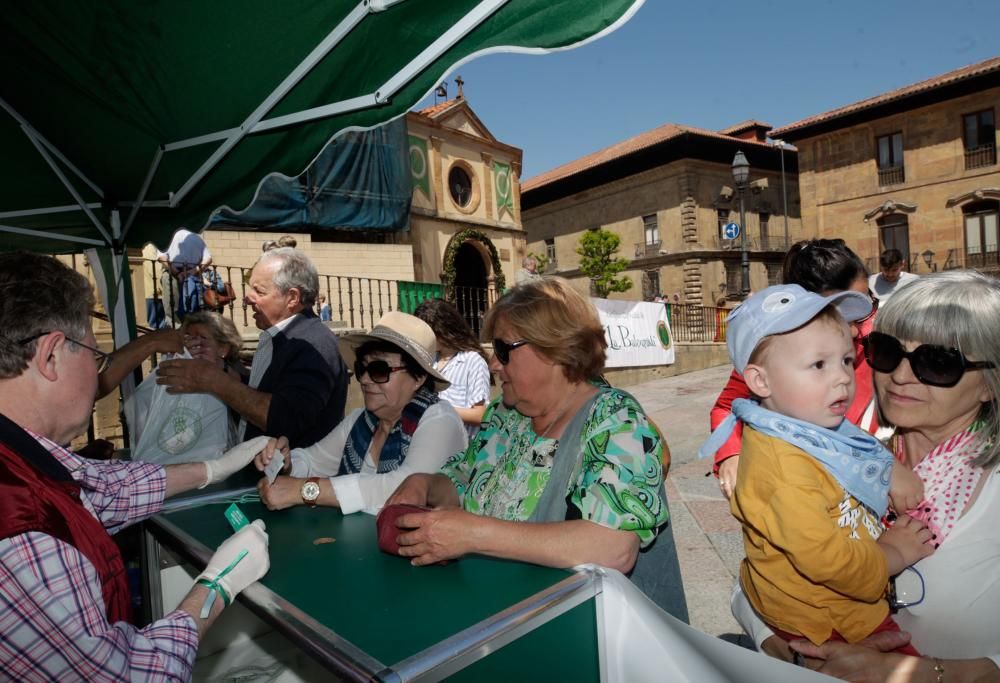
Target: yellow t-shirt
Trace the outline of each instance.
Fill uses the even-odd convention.
[[[882,530],[879,521],[838,483],[820,462],[797,447],[748,427],[744,429],[737,483],[730,503],[732,513],[742,524],[746,556],[741,565],[741,583],[747,598],[766,622],[783,631],[802,635],[817,645],[827,640],[834,629],[850,643],[866,638],[889,614],[884,594],[889,580],[885,557],[875,543]]]

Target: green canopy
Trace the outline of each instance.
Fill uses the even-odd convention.
[[[350,127],[372,127],[406,112],[456,65],[489,51],[541,51],[577,45],[615,29],[633,15],[644,0],[217,0],[48,0],[5,4],[0,17],[0,199],[0,248],[63,253],[87,250],[106,306],[114,321],[116,344],[126,341],[132,328],[126,249],[151,242],[163,249],[179,226],[201,232],[215,210],[225,205],[238,211],[248,205],[267,174],[299,175],[338,132]]]
[[[50,0],[7,4],[0,16],[0,105],[7,113],[0,113],[0,225],[16,230],[0,241],[0,249],[22,247],[52,252],[78,251],[84,246],[136,246],[151,242],[163,247],[178,226],[200,231],[217,207],[244,208],[267,173],[299,175],[332,137],[347,127],[370,127],[402,114],[416,103],[455,65],[489,49],[554,48],[574,45],[626,21],[643,0],[323,0],[259,0],[196,2],[189,0]]]

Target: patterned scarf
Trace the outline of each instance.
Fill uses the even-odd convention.
[[[984,423],[979,419],[973,425],[932,449],[913,469],[924,483],[924,499],[915,510],[909,511],[909,515],[925,523],[940,543],[948,536],[963,513],[983,474],[983,468],[975,465],[974,461],[983,450],[989,446],[989,441],[976,438]],[[896,458],[905,464],[902,439],[897,437],[893,441]]]
[[[403,410],[400,418],[393,427],[382,447],[376,471],[381,474],[396,470],[405,460],[411,440],[425,411],[439,400],[438,394],[422,386]],[[350,431],[337,475],[360,473],[367,453],[379,420],[372,412],[365,410],[356,420]]]
[[[834,431],[770,411],[747,399],[735,399],[732,405],[732,412],[711,435],[699,451],[699,457],[705,457],[714,454],[728,438],[738,420],[766,435],[780,439],[815,457],[844,488],[852,496],[881,518],[887,510],[889,484],[893,457],[877,439],[845,419]]]

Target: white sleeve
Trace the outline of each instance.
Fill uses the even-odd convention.
[[[454,453],[464,450],[467,444],[467,433],[461,420],[451,405],[444,401],[440,401],[426,410],[413,434],[405,460],[395,471],[379,474],[351,474],[332,478],[331,481],[343,514],[349,514],[362,510],[374,513],[384,505],[385,501],[408,475],[416,473],[435,473]]]
[[[480,403],[488,404],[490,400],[490,371],[487,363],[478,353],[470,352],[472,356],[470,363],[471,365],[469,376],[469,386],[468,400],[471,407]]]
[[[301,478],[335,476],[338,472],[348,436],[356,420],[361,416],[363,409],[358,408],[349,414],[326,436],[311,446],[304,448],[293,449],[290,454],[291,466],[290,476]]]
[[[731,609],[734,617],[754,643],[759,651],[763,642],[775,634],[763,621],[753,608],[746,597],[741,588],[739,581],[737,579],[731,597]]]

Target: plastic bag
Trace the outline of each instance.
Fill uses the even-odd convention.
[[[156,384],[155,369],[140,385],[124,406],[131,433],[132,460],[166,464],[198,462],[217,458],[235,442],[233,425],[226,405],[212,394],[168,394],[165,386]],[[185,353],[177,358],[191,358]]]

